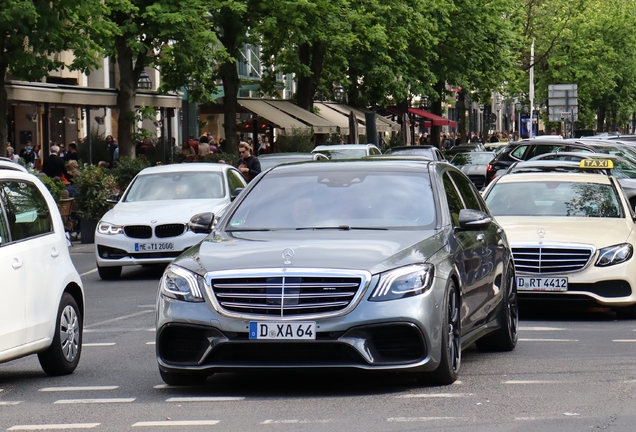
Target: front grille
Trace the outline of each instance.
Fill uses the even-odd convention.
[[[186,224],[165,224],[163,225],[159,225],[155,227],[155,236],[159,238],[163,238],[174,237],[181,235],[185,232]]]
[[[152,237],[152,230],[151,226],[139,225],[124,226],[124,231],[127,236],[131,238],[147,239]]]
[[[582,269],[586,266],[590,259],[592,254],[592,249],[588,247],[562,247],[541,246],[537,247],[513,247],[512,251],[514,258],[517,273],[543,274],[554,273],[563,273],[577,271]]]
[[[326,277],[283,276],[279,277],[254,277],[213,279],[211,285],[216,299],[223,309],[245,315],[294,316],[333,313],[344,310],[352,301],[356,295],[361,285],[361,278],[353,277]]]

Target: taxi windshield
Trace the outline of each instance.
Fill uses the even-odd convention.
[[[244,199],[228,221],[227,231],[297,229],[408,229],[435,226],[435,202],[428,175],[418,172],[385,171],[381,172],[361,171],[344,171],[340,169],[331,169],[318,172],[271,172],[262,178]]]
[[[612,185],[605,184],[570,182],[546,181],[544,182],[525,182],[503,183],[496,184],[486,198],[486,203],[494,216],[543,216],[616,218],[623,217],[619,198],[615,189]]]

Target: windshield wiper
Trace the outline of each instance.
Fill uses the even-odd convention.
[[[388,228],[376,227],[360,227],[344,225],[337,226],[330,226],[308,227],[300,227],[295,230],[342,230],[346,231],[351,230],[388,230]]]
[[[269,228],[240,228],[238,229],[226,229],[225,232],[244,232],[249,231],[254,232],[258,232],[273,231]]]

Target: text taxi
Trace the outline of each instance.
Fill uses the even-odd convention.
[[[581,160],[580,169],[591,168],[590,172],[523,172],[506,174],[496,179],[483,194],[491,211],[505,231],[512,248],[517,276],[517,287],[520,298],[547,299],[586,299],[614,308],[621,317],[636,317],[636,261],[633,257],[633,245],[636,240],[634,216],[618,182],[611,174],[612,160]]]

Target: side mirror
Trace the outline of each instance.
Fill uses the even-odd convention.
[[[475,230],[483,230],[488,228],[492,222],[492,220],[489,215],[483,212],[478,210],[468,209],[461,209],[459,215],[459,222],[460,228],[468,231]]]
[[[109,196],[108,196],[106,200],[107,203],[112,204],[116,204],[119,202],[120,198],[119,194],[113,194]]]
[[[232,201],[237,198],[240,193],[245,189],[243,188],[236,188],[232,196],[231,197],[231,201]]]
[[[188,224],[188,228],[195,233],[201,233],[208,234],[212,231],[212,227],[215,219],[214,217],[214,213],[210,212],[195,214],[190,220]]]

